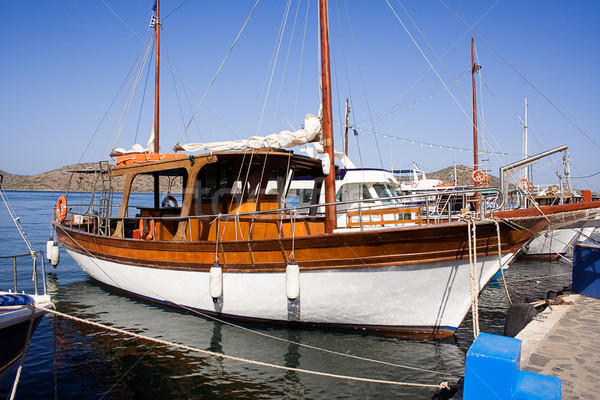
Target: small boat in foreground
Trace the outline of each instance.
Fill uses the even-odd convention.
[[[53,307],[49,295],[38,295],[18,294],[11,292],[0,291],[0,342],[3,344],[0,347],[0,383],[11,373],[18,362],[24,355],[27,349],[29,341],[46,312],[36,308],[37,306],[49,309]]]
[[[12,255],[0,255],[3,268],[9,264],[3,261],[12,259],[11,268],[2,269],[3,276],[9,273],[13,280],[12,289],[8,290],[0,289],[0,383],[7,379],[14,370],[18,362],[23,359],[28,349],[31,338],[46,312],[43,310],[48,310],[54,307],[50,297],[47,293],[44,253],[43,251],[34,251],[20,223],[19,218],[15,216],[8,200],[2,188],[2,176],[0,173],[0,195],[27,246],[31,253]],[[17,278],[19,274],[17,268],[17,259],[22,257],[33,258],[33,286],[27,294],[23,291],[18,292]],[[58,246],[50,247],[54,254],[53,262],[58,263]],[[38,289],[41,276],[42,291]],[[37,268],[41,262],[41,271]],[[15,385],[11,391],[15,392]],[[5,278],[2,282],[8,282]]]

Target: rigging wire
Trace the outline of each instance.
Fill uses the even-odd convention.
[[[345,1],[345,8],[348,22],[348,26],[352,40],[353,47],[360,78],[368,114],[369,114],[371,122],[372,129],[374,130],[374,126],[372,122],[372,114],[369,99],[368,99],[366,87],[362,71],[359,60],[358,49],[353,30],[349,13],[348,7]],[[383,170],[383,162],[381,152],[377,138],[375,136],[375,141],[381,167]]]
[[[442,61],[442,60],[437,54],[426,37],[423,33],[419,28],[411,16],[406,9],[399,0],[398,3],[403,10],[411,21],[421,36],[425,41],[429,48],[433,53],[438,60],[437,64],[439,63],[444,69],[450,78],[453,79],[453,78],[450,72]],[[457,89],[467,103],[470,101],[455,80],[454,82]],[[471,126],[477,129],[479,128],[475,126],[473,119],[463,110],[463,111],[471,123]],[[456,99],[451,95],[455,101],[458,106],[462,109],[462,108]],[[485,140],[485,136],[481,135],[483,140],[489,145],[490,144]],[[432,67],[437,76],[437,70],[436,72],[433,66]],[[441,81],[441,78],[438,74],[438,77]],[[471,109],[473,106],[471,103]],[[422,51],[420,52],[424,55]],[[468,71],[471,73],[473,71]],[[480,102],[482,101],[480,98]],[[496,5],[492,6],[493,7]]]
[[[177,90],[176,75],[176,71],[172,63],[169,46],[164,33],[162,37],[164,41],[167,56],[167,60],[169,67],[169,71],[170,71],[176,98],[183,127],[185,125],[185,118],[183,112],[183,107],[182,107],[178,89]],[[196,127],[199,131],[196,120],[194,119]],[[186,137],[189,142],[189,137],[186,132]],[[164,18],[163,21],[164,23]],[[161,26],[162,28],[162,23]]]
[[[352,104],[353,100],[349,74],[348,68],[348,64],[345,50],[345,46],[343,36],[340,31],[339,39],[340,41],[340,48],[342,53],[344,69],[346,77],[346,81],[348,93],[349,103]],[[357,136],[357,140],[355,146],[352,146],[357,148],[359,155],[359,164],[362,169],[363,165],[362,158],[360,148],[360,143]],[[336,1],[336,8],[338,23],[339,27],[344,26],[341,21],[340,10],[337,0]],[[356,118],[354,113],[351,113],[353,122],[352,126],[356,126]],[[344,1],[345,8],[347,12],[347,5]],[[337,76],[337,68],[336,70],[336,78]],[[339,115],[345,115],[344,113]],[[345,13],[348,15],[348,12]]]
[[[390,110],[394,108],[415,88],[432,70],[428,68],[421,76],[400,98],[390,109]],[[438,65],[457,45],[461,43],[464,38],[469,32],[467,29],[454,43],[436,62],[434,66]],[[482,16],[478,18],[473,25],[474,26],[478,25],[492,10],[501,0],[497,0]],[[465,74],[453,80],[454,82],[465,76],[470,72],[466,72]]]
[[[271,86],[277,63],[283,37],[287,24],[287,20],[291,4],[291,0],[288,0],[285,7],[283,16],[279,28],[269,65],[263,86],[261,97],[264,93],[264,100],[260,114],[258,118],[256,135],[260,134],[262,122],[270,92]]]
[[[472,122],[471,119],[467,113],[450,90],[445,82],[441,77],[429,59],[425,54],[414,38],[411,34],[402,20],[399,16],[396,11],[391,5],[388,0],[386,2],[406,32],[413,43],[417,48],[435,74],[442,83],[454,101],[458,106],[466,117]],[[402,5],[401,6],[406,12],[406,11]]]
[[[181,140],[186,133],[195,117],[200,107],[204,102],[205,99],[217,78],[220,72],[236,44],[245,28],[248,22],[259,4],[260,0],[257,0],[253,7],[239,32],[231,46],[212,79],[204,94],[186,126],[177,143],[178,145]]]
[[[287,52],[286,57],[284,63],[280,85],[275,107],[275,110],[273,114],[273,119],[271,129],[271,131],[275,131],[275,127],[276,121],[281,95],[283,88],[285,78],[291,50],[293,41],[298,14],[300,6],[300,1],[298,4],[292,25],[292,33],[291,31]],[[291,0],[289,0],[289,6],[287,12],[288,14],[291,7]],[[283,42],[283,31],[282,33],[281,42]],[[287,15],[286,18],[287,21]]]
[[[162,20],[163,22],[170,16],[174,13],[180,8],[184,5],[190,1],[188,0],[186,0],[178,6],[172,11],[164,17],[161,18],[161,22]]]
[[[308,20],[310,5],[310,1],[307,1],[306,15],[305,20],[303,36],[302,41],[301,51],[299,63],[298,77],[297,82],[295,102],[294,104],[293,119],[291,120],[295,121],[296,119],[297,106],[300,90],[300,86],[302,67],[303,62],[305,45],[306,41],[306,35],[308,24]]]
[[[436,75],[448,90],[451,96],[462,111],[471,123],[472,126],[474,126],[474,122],[471,118],[465,111],[455,97],[450,91],[445,84],[438,73],[435,69],[431,63],[427,58],[412,36],[408,31],[406,27],[390,4],[388,0],[386,1],[406,31],[413,42],[417,47],[432,69]],[[415,26],[414,22],[403,5],[401,4],[400,0],[398,0],[398,3],[411,20]],[[416,28],[425,40],[428,45],[429,43],[417,26]],[[467,99],[464,93],[457,85],[459,91],[465,99]],[[494,7],[498,4],[499,0],[486,12],[486,14]],[[501,152],[489,153],[498,155]],[[437,55],[430,45],[431,49],[437,57]],[[498,158],[499,163],[503,163],[503,161]],[[447,70],[444,64],[442,63],[443,68]],[[491,144],[486,140],[487,145]],[[501,147],[498,145],[499,149]]]
[[[439,0],[442,4],[466,26],[498,56],[537,92],[557,110],[561,114],[578,130],[594,144],[600,148],[600,143],[597,142],[574,121],[559,107],[538,88],[527,78],[513,65],[503,56],[487,41],[481,36],[450,8],[445,4],[443,0]]]
[[[597,175],[600,174],[600,170],[599,172],[597,172],[593,174],[585,176],[571,176],[571,179],[583,179],[592,177]]]
[[[117,143],[125,123],[126,117],[132,104],[135,92],[136,91],[144,68],[140,67],[139,71],[136,76],[132,84],[132,89],[130,94],[126,101],[124,100],[126,104],[122,116],[113,147],[113,149],[116,148]],[[149,43],[146,47],[146,52],[141,63],[142,67],[148,59],[149,54],[152,47]],[[151,34],[151,39],[153,36]]]
[[[137,143],[137,139],[139,131],[139,129],[142,117],[142,113],[146,95],[145,95],[147,90],[151,69],[151,61],[150,63],[149,61],[147,70],[145,83],[142,97],[141,98],[140,110],[139,112],[135,135],[133,143]]]
[[[478,76],[479,90],[480,96],[477,96],[477,100],[479,101],[480,105],[477,109],[477,115],[478,119],[481,123],[482,129],[477,128],[478,137],[479,135],[483,143],[484,151],[491,147],[488,142],[485,134],[487,129],[488,133],[489,131],[485,122],[484,105],[484,99],[482,95],[482,79],[481,65],[476,45],[474,49],[476,64],[480,66],[477,76]],[[478,170],[486,170],[482,167],[490,168],[489,160],[479,160]]]
[[[126,85],[130,80],[133,73],[138,67],[137,67],[140,63],[143,56],[147,51],[148,44],[150,37],[143,42],[144,46],[138,57],[132,67],[127,74],[105,112],[99,123],[83,151],[80,158],[79,157],[78,163],[81,163],[84,157],[92,143],[94,139],[99,132],[104,122],[107,118],[116,101],[120,98],[120,95],[124,89]]]
[[[374,116],[374,123],[377,124],[390,115],[406,110],[426,101],[446,91],[445,87],[441,85],[425,91],[421,94],[415,96],[403,103],[400,102],[407,96],[409,91],[413,89],[415,85],[413,85],[410,90],[405,93],[402,98],[395,103],[392,107]],[[452,82],[447,86],[451,87],[461,79],[469,75],[470,71],[467,70],[459,76],[455,78],[452,78]],[[419,82],[426,76],[429,70],[417,81]],[[361,124],[369,120],[365,120],[358,123]]]
[[[385,139],[395,140],[399,140],[405,143],[415,144],[431,148],[435,148],[448,150],[453,151],[472,153],[474,149],[463,148],[455,146],[451,146],[427,142],[419,139],[414,139],[392,135],[374,131],[367,130],[355,127],[353,129],[359,132],[363,132],[367,134],[371,134],[382,137]],[[478,150],[478,154],[483,155],[487,154],[491,155],[500,156],[507,156],[509,155],[518,156],[522,155],[520,153],[500,152]],[[341,124],[341,122],[337,122],[337,124]]]

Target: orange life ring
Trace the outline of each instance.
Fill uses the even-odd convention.
[[[411,188],[416,188],[418,186],[417,182],[415,182],[413,181],[411,185],[413,187]]]
[[[517,187],[522,190],[525,191],[532,192],[534,188],[534,187],[533,183],[525,178],[522,178],[517,181]]]
[[[480,170],[474,170],[472,173],[472,177],[473,181],[480,184],[481,183],[484,181],[486,175],[484,171]]]
[[[56,206],[56,218],[57,218],[59,222],[63,222],[66,218],[68,210],[67,209],[67,201],[64,195],[62,195],[58,198]]]
[[[155,224],[153,219],[140,219],[139,222],[139,227],[140,237],[143,239],[148,240],[152,240],[154,237]],[[146,221],[147,222],[149,223],[148,228],[148,232],[144,237],[144,229],[146,225]],[[142,217],[147,217],[152,216],[148,214],[144,214],[146,215],[142,215]]]
[[[558,185],[554,184],[548,188],[548,192],[551,194],[555,194],[559,193],[560,189]]]

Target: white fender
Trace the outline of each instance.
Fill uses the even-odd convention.
[[[286,295],[288,299],[293,300],[299,297],[300,293],[300,272],[298,264],[297,265],[293,259],[286,267]]]
[[[222,296],[223,288],[223,280],[222,269],[218,263],[219,262],[215,262],[211,268],[209,274],[209,293],[212,298],[217,299]]]
[[[57,243],[53,243],[50,253],[50,260],[51,264],[55,267],[59,264],[60,260],[60,251],[59,247]]]
[[[56,242],[50,237],[46,244],[46,256],[48,261],[51,261],[51,257],[52,247]]]

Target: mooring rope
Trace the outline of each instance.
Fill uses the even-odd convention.
[[[239,362],[282,370],[290,371],[332,378],[349,380],[372,383],[388,384],[398,386],[431,388],[440,389],[449,387],[449,383],[445,381],[438,384],[425,384],[405,382],[399,382],[367,378],[356,377],[329,373],[290,367],[237,357],[223,354],[190,346],[175,343],[135,333],[129,332],[125,330],[90,321],[53,310],[43,310],[58,316],[78,322],[125,335],[152,342],[185,350]]]
[[[444,372],[439,371],[416,367],[384,361],[368,358],[318,347],[295,341],[271,335],[253,330],[216,317],[212,315],[181,305],[176,306],[183,308],[189,312],[234,328],[253,334],[271,339],[281,341],[290,344],[309,349],[339,356],[388,366],[435,374],[440,376],[455,377],[459,377],[459,374],[442,373]]]
[[[502,265],[501,245],[500,226],[497,219],[492,218],[490,219],[485,219],[491,221],[495,224],[496,228],[497,235],[498,251],[498,257],[500,269],[501,279],[502,277],[503,284],[509,305],[513,303],[512,302],[509,292],[504,272],[503,263]]]
[[[476,221],[470,213],[461,214],[460,218],[467,223],[468,241],[470,274],[471,313],[472,311],[473,331],[474,338],[477,338],[480,332],[479,324],[478,301],[478,289],[475,281],[477,260],[476,255],[477,250],[476,225]]]

